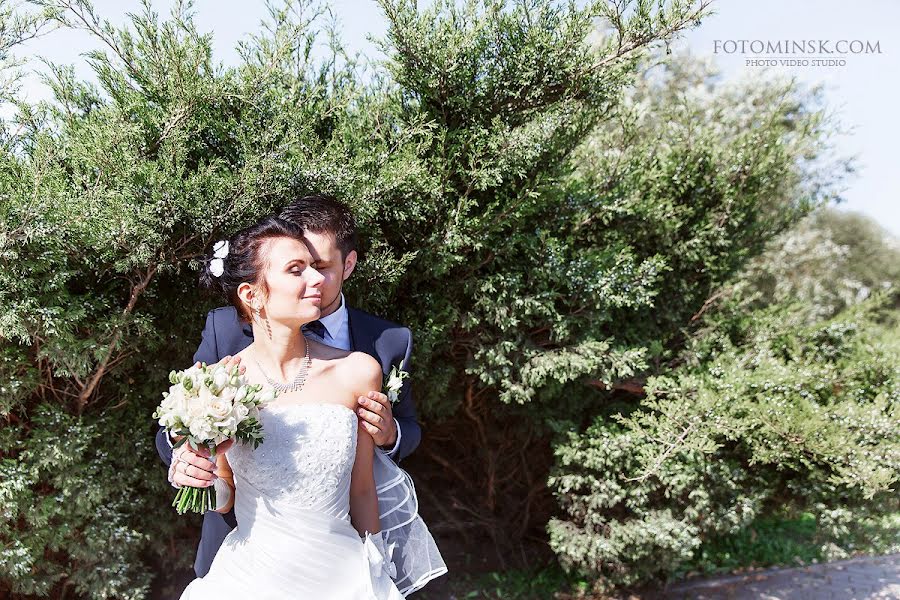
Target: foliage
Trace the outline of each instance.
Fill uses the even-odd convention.
[[[710,574],[774,566],[795,566],[842,559],[858,554],[881,555],[896,553],[900,548],[900,513],[870,514],[861,513],[842,518],[845,523],[852,523],[852,528],[835,531],[834,527],[821,526],[813,513],[781,514],[758,518],[736,533],[714,537],[704,541],[692,561],[673,576],[678,577],[685,573],[699,573]],[[831,519],[822,519],[823,526],[831,523]]]
[[[65,65],[48,65],[54,100],[34,105],[13,97],[16,115],[5,127],[0,162],[0,321],[3,333],[0,409],[3,418],[0,589],[18,595],[73,594],[91,598],[144,597],[149,583],[147,560],[168,569],[187,566],[194,547],[184,542],[183,523],[167,510],[171,493],[150,442],[155,428],[150,416],[169,370],[187,365],[208,301],[199,297],[194,283],[200,257],[215,241],[306,192],[325,191],[350,200],[359,218],[369,258],[347,293],[355,305],[401,321],[415,329],[422,415],[452,414],[461,404],[460,379],[493,389],[512,356],[490,350],[522,343],[546,315],[568,310],[546,286],[554,281],[527,281],[534,264],[518,265],[516,256],[533,256],[562,242],[528,234],[550,214],[540,196],[566,168],[567,155],[616,100],[643,48],[673,34],[702,15],[703,2],[638,3],[626,16],[605,2],[579,8],[547,2],[439,4],[421,13],[409,2],[384,2],[390,25],[388,74],[364,86],[332,38],[333,57],[313,62],[309,48],[322,37],[320,12],[300,3],[273,9],[268,29],[241,46],[241,64],[226,69],[211,56],[211,37],[193,26],[190,3],[178,3],[170,19],[160,20],[147,2],[125,29],[111,26],[84,0],[41,0],[36,3],[58,26],[85,29],[104,47],[88,56],[98,83],[84,83]],[[617,373],[631,356],[597,360],[590,353],[605,346],[581,338],[556,355],[578,374],[598,366]],[[595,14],[615,16],[619,43],[591,48],[585,41]],[[579,266],[586,279],[592,266],[617,264],[608,256]],[[628,277],[616,268],[603,280],[618,288]],[[528,377],[537,385],[549,378],[537,363]],[[507,307],[482,301],[490,287]],[[466,371],[494,361],[483,377]],[[534,292],[510,302],[522,285]],[[483,328],[489,333],[481,345],[474,342]]]
[[[821,97],[788,81],[756,82],[710,92],[714,74],[689,62],[669,61],[654,67],[660,76],[631,81],[613,101],[595,104],[593,120],[556,122],[551,103],[508,136],[509,115],[501,111],[489,125],[455,116],[456,90],[467,114],[480,115],[486,108],[471,105],[500,93],[491,59],[473,63],[452,59],[468,42],[479,48],[479,29],[463,43],[424,33],[447,27],[404,23],[391,33],[418,32],[415,43],[394,42],[394,79],[407,85],[408,105],[427,114],[434,129],[428,149],[428,172],[437,174],[431,189],[406,203],[404,209],[426,197],[436,212],[415,224],[415,232],[426,232],[404,276],[404,294],[393,303],[416,332],[416,391],[420,406],[433,418],[419,453],[443,469],[438,475],[423,469],[418,480],[426,503],[469,543],[487,531],[501,561],[515,559],[509,543],[539,534],[555,509],[544,488],[554,434],[584,428],[595,415],[634,409],[647,373],[662,370],[684,344],[692,318],[753,257],[806,214],[835,197],[831,180],[822,174],[832,127],[821,108]],[[504,178],[494,180],[487,169],[518,163],[518,153],[536,149],[555,150],[566,160],[528,159],[538,170],[532,175],[503,167]],[[413,223],[381,225],[382,238],[395,248],[409,242]],[[579,81],[587,75],[572,66],[564,81]],[[408,74],[424,68],[433,71],[432,77],[415,79]],[[654,58],[652,53],[636,63],[641,73]],[[453,69],[470,69],[457,79]],[[580,58],[573,65],[591,64]]]
[[[609,247],[615,240],[664,257],[665,263],[648,305],[616,314],[621,339],[643,340],[655,353],[639,406],[622,402],[596,408],[586,430],[571,430],[555,449],[556,463],[549,483],[563,512],[549,521],[550,544],[565,567],[594,579],[599,590],[667,578],[693,562],[704,541],[733,534],[778,510],[810,510],[825,530],[834,517],[845,528],[852,515],[865,519],[887,497],[898,475],[896,436],[896,345],[878,341],[889,340],[896,289],[889,267],[861,269],[852,256],[893,253],[891,243],[875,231],[864,237],[841,235],[839,217],[813,210],[834,199],[832,174],[850,170],[848,161],[834,160],[827,144],[834,126],[823,111],[818,90],[803,91],[787,80],[719,84],[708,65],[688,59],[667,60],[647,71],[619,111],[620,118],[603,124],[582,148],[570,186],[584,191],[583,225],[596,230],[594,247]],[[809,281],[824,289],[816,267],[829,245],[809,243],[797,251],[790,241],[804,235],[813,240],[842,239],[841,260],[830,260],[831,273],[842,273],[846,287],[869,285],[884,292],[857,306],[866,295],[846,294],[833,285],[831,295],[802,294]],[[775,279],[780,292],[770,292]]]
[[[770,242],[770,249],[749,264],[734,292],[743,296],[742,310],[748,311],[768,305],[795,302],[804,305],[809,324],[826,318],[880,290],[885,290],[900,285],[900,240],[891,235],[872,219],[863,215],[828,208],[812,213],[795,227]]]
[[[1,447],[0,589],[18,595],[57,595],[68,589],[85,598],[145,598],[153,571],[189,567],[196,520],[176,517],[169,507],[173,491],[167,484],[152,441],[157,427],[150,417],[171,369],[188,365],[203,314],[211,305],[199,297],[196,284],[197,258],[213,241],[271,211],[299,190],[337,187],[354,172],[343,161],[343,134],[330,115],[347,109],[355,82],[345,73],[304,63],[293,45],[300,35],[285,13],[275,13],[272,36],[245,47],[245,64],[226,70],[213,63],[210,37],[197,33],[182,5],[169,21],[160,22],[148,7],[133,18],[130,30],[117,30],[95,16],[88,3],[43,3],[62,25],[87,27],[108,49],[90,56],[100,87],[77,81],[69,67],[51,66],[54,101],[33,105],[19,100],[0,155],[0,322],[4,337],[0,365],[0,413],[5,419]]]
[[[68,66],[49,65],[54,101],[34,105],[15,99],[16,117],[5,126],[0,157],[0,411],[7,424],[0,432],[0,591],[14,594],[143,597],[149,584],[148,564],[167,572],[191,562],[190,521],[175,518],[168,506],[172,494],[154,452],[152,412],[170,370],[188,365],[204,312],[217,302],[199,297],[195,283],[200,257],[218,240],[305,193],[327,191],[350,202],[361,226],[365,259],[346,288],[350,304],[401,322],[416,333],[412,384],[428,434],[410,464],[437,532],[492,536],[498,552],[542,530],[554,506],[544,487],[554,433],[580,430],[596,416],[634,410],[649,371],[648,403],[629,420],[598,423],[559,448],[560,462],[595,443],[615,451],[587,468],[635,474],[649,462],[655,443],[640,432],[668,423],[661,414],[690,419],[721,407],[708,399],[727,381],[750,393],[753,376],[737,379],[746,342],[732,333],[769,339],[772,355],[756,374],[759,379],[781,376],[783,355],[810,362],[792,381],[833,380],[839,363],[866,392],[883,389],[890,360],[878,359],[863,373],[860,356],[881,351],[860,342],[864,321],[836,321],[833,329],[811,329],[794,345],[794,330],[777,328],[779,312],[763,313],[773,329],[748,329],[747,314],[702,322],[719,333],[692,340],[687,326],[710,305],[709,300],[773,239],[834,194],[821,162],[830,130],[816,95],[785,81],[711,92],[712,73],[675,60],[647,70],[653,49],[706,15],[706,1],[557,3],[549,1],[436,2],[421,11],[409,0],[385,0],[387,65],[364,83],[312,5],[294,2],[272,10],[269,28],[240,46],[241,64],[225,68],[212,57],[210,35],[196,31],[188,2],[163,21],[146,4],[125,29],[108,25],[85,0],[42,0],[36,4],[60,26],[87,29],[105,48],[88,56],[99,83],[80,82]],[[657,567],[676,568],[700,531],[683,513],[705,505],[722,516],[722,528],[736,527],[773,497],[765,478],[725,453],[702,469],[665,464],[643,484],[625,486],[644,516],[601,537],[582,520],[610,519],[602,505],[583,502],[579,490],[557,491],[568,517],[593,545],[625,547],[637,566],[652,548],[665,548]],[[893,467],[861,466],[860,448],[803,456],[760,419],[733,423],[753,457],[816,477],[811,498],[837,512],[830,484],[861,506],[891,482]],[[700,498],[662,507],[658,496],[643,496],[649,484]],[[702,447],[680,451],[696,459],[719,435],[698,426],[689,441]],[[727,380],[691,363],[721,353]],[[859,435],[878,427],[838,401]],[[313,61],[310,48],[325,37],[333,52],[324,62]],[[894,461],[892,448],[874,440],[868,450]],[[700,401],[679,393],[675,389],[708,390]],[[686,372],[665,372],[669,359],[686,364]],[[872,480],[851,489],[847,479],[863,474]],[[800,487],[786,485],[779,493],[792,500]],[[575,560],[552,534],[566,565]],[[811,362],[816,350],[829,351],[822,364]],[[843,484],[824,477],[826,462]],[[610,25],[598,34],[597,17]]]
[[[754,521],[783,510],[811,512],[823,528],[852,529],[860,516],[879,513],[895,495],[900,473],[900,368],[896,313],[883,308],[889,299],[883,292],[812,326],[803,324],[797,313],[781,306],[746,315],[738,344],[728,335],[713,335],[721,348],[697,367],[689,364],[669,374],[651,378],[641,409],[611,422],[599,419],[583,434],[572,434],[568,442],[557,448],[558,468],[550,481],[567,516],[549,522],[550,541],[564,565],[598,577],[599,582],[628,585],[675,572],[691,559],[704,541],[741,531]]]

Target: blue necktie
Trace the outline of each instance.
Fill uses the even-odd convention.
[[[302,326],[302,330],[305,332],[311,333],[319,338],[320,340],[324,341],[327,331],[325,327],[320,320],[316,320]]]

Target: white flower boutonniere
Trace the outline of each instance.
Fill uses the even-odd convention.
[[[403,361],[401,361],[399,368],[395,366],[392,366],[391,370],[385,381],[384,386],[385,392],[392,404],[395,404],[399,399],[399,394],[403,384],[403,380],[409,376],[409,373],[403,370]]]

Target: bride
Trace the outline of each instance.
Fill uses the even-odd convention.
[[[335,349],[305,338],[300,325],[319,319],[323,276],[313,268],[311,254],[302,240],[302,230],[274,216],[233,236],[222,264],[204,274],[205,285],[224,294],[253,329],[254,342],[238,354],[249,382],[275,386],[279,396],[259,412],[265,440],[255,450],[249,445],[225,443],[217,451],[217,512],[227,513],[233,506],[238,526],[226,537],[206,575],[189,583],[180,600],[219,600],[236,596],[261,600],[272,598],[401,599],[447,571],[439,552],[418,511],[414,487],[409,476],[379,449],[356,415],[356,398],[382,386],[382,366],[368,354]]]

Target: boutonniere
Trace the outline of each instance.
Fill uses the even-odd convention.
[[[384,384],[384,388],[391,403],[394,404],[399,400],[399,394],[403,384],[403,380],[409,376],[409,373],[403,370],[403,361],[401,361],[399,368],[396,366],[392,366],[390,373],[388,375]]]

